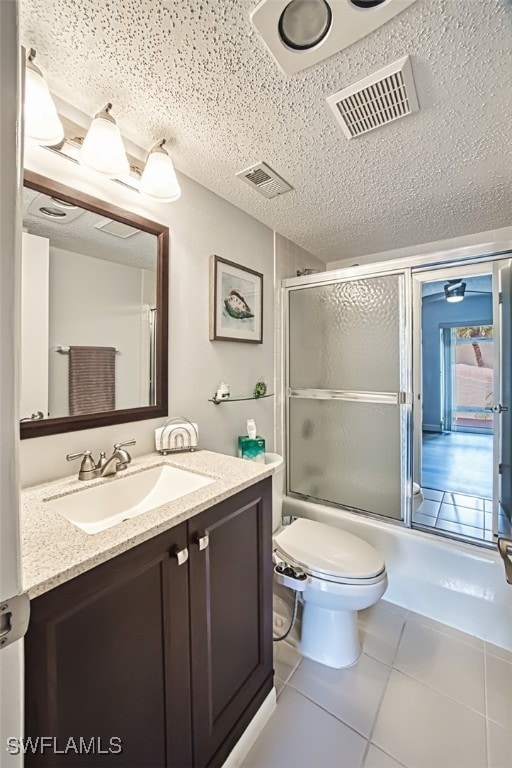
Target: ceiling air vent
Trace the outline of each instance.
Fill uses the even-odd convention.
[[[292,186],[285,181],[266,164],[262,162],[245,169],[235,175],[261,193],[264,196],[269,199],[273,198],[279,195],[292,190]]]
[[[344,133],[349,139],[366,133],[419,110],[410,60],[407,56],[345,89],[328,97],[327,101]]]
[[[138,232],[138,229],[117,221],[107,219],[93,226],[97,229],[115,236],[125,239],[132,236]]]

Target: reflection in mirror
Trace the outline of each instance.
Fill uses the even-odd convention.
[[[59,188],[31,185],[27,178],[23,193],[20,412],[22,437],[28,427],[32,436],[160,415],[158,398],[164,394],[159,375],[166,366],[157,352],[162,349],[161,318],[168,308],[158,306],[158,277],[167,255],[162,252],[162,234],[167,229],[97,201],[91,210],[91,199],[79,194],[59,196]],[[54,428],[42,427],[52,421]]]

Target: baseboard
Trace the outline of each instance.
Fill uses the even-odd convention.
[[[222,768],[239,768],[242,764],[276,707],[276,691],[274,686],[267,696],[244,732],[223,764]]]

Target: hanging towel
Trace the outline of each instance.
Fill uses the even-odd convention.
[[[69,351],[69,415],[96,413],[115,409],[115,358],[116,352],[115,347],[70,346]]]

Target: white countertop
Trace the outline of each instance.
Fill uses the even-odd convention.
[[[33,598],[186,520],[273,473],[270,466],[204,450],[175,454],[164,457],[154,453],[134,459],[127,469],[114,478],[100,478],[90,481],[79,481],[75,475],[22,491],[20,517],[23,590]],[[164,464],[184,469],[215,479],[213,483],[99,533],[87,534],[60,515],[48,508],[44,500],[82,491],[101,483],[115,483],[127,475]]]

